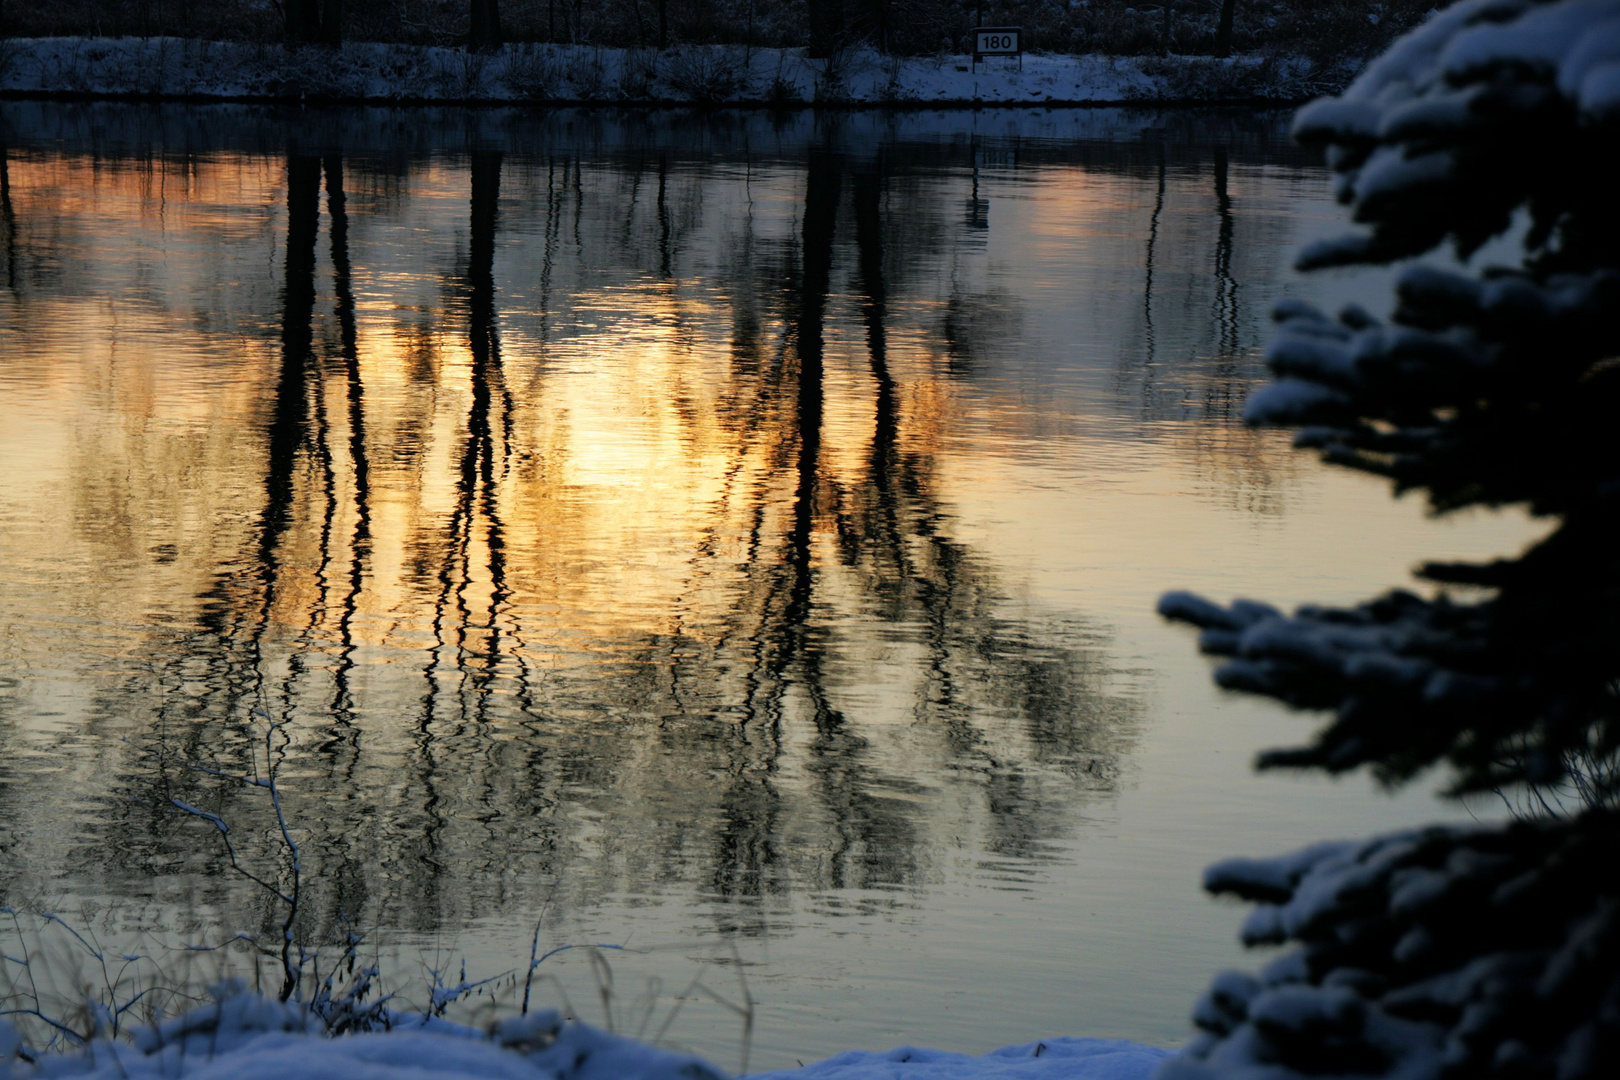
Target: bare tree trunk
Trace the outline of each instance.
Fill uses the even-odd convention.
[[[364,388],[358,348],[351,264],[349,254],[342,154],[333,154],[324,158],[335,301],[346,379],[349,449],[354,491],[354,523],[350,540],[350,562],[347,586],[341,605],[336,633],[341,647],[334,673],[333,715],[339,724],[352,724],[356,713],[351,679],[355,676],[357,644],[353,630],[372,549],[371,488],[365,424]]]
[[[636,24],[636,39],[638,48],[645,48],[647,43],[646,28],[641,6],[640,0],[632,0],[632,7]]]
[[[1215,56],[1224,58],[1230,55],[1231,45],[1235,0],[1222,0],[1219,15],[1215,41]]]
[[[484,51],[496,48],[501,44],[501,33],[498,0],[471,0],[471,17],[467,47],[469,51]]]
[[[285,38],[288,45],[310,44],[321,40],[320,0],[284,0],[283,6],[285,21]]]
[[[806,175],[797,331],[798,377],[795,413],[798,429],[797,479],[789,554],[794,579],[783,620],[789,639],[789,656],[804,657],[809,639],[809,616],[812,612],[814,575],[813,550],[820,470],[820,454],[824,408],[824,320],[830,283],[836,217],[843,179],[839,161],[826,149],[811,150]]]
[[[883,53],[890,52],[890,25],[888,7],[888,0],[853,0],[853,13],[847,13],[849,25],[847,29],[852,37],[870,41]]]
[[[845,34],[845,13],[844,0],[806,0],[809,37],[808,56],[812,58],[827,58],[842,44]]]
[[[331,46],[339,46],[342,42],[342,26],[344,15],[344,0],[322,0],[320,15],[319,38],[322,43]]]
[[[291,524],[297,457],[308,433],[308,377],[312,368],[312,318],[315,299],[316,245],[319,227],[320,158],[289,149],[287,160],[287,235],[281,333],[281,364],[268,436],[265,508],[261,520],[260,557],[267,589],[273,589],[280,564],[279,543]]]

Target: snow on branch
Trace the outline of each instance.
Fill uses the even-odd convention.
[[[1213,891],[1263,899],[1243,927],[1246,944],[1296,943],[1255,976],[1231,971],[1218,976],[1194,1009],[1201,1036],[1157,1073],[1157,1080],[1204,1080],[1237,1075],[1275,1078],[1381,1074],[1411,1080],[1495,1076],[1600,1077],[1620,1070],[1613,1012],[1620,999],[1620,904],[1615,900],[1613,856],[1620,834],[1614,815],[1593,815],[1573,821],[1519,822],[1506,829],[1433,827],[1359,842],[1321,844],[1277,859],[1227,861],[1209,868],[1205,885]]]
[[[1439,511],[1472,504],[1526,503],[1539,514],[1567,513],[1603,501],[1614,484],[1616,465],[1610,449],[1609,425],[1620,404],[1620,320],[1620,270],[1610,267],[1538,277],[1525,272],[1499,272],[1483,280],[1420,264],[1405,268],[1397,282],[1398,307],[1387,325],[1352,307],[1336,319],[1294,302],[1278,308],[1279,331],[1268,352],[1268,364],[1280,379],[1252,395],[1244,416],[1252,424],[1305,426],[1300,442],[1321,449],[1330,460],[1394,478],[1402,489],[1424,488]]]
[[[1168,595],[1160,612],[1201,627],[1203,651],[1228,658],[1215,677],[1226,688],[1268,694],[1299,708],[1331,710],[1334,717],[1309,746],[1268,752],[1260,764],[1344,771],[1366,765],[1392,783],[1445,760],[1458,770],[1458,791],[1566,783],[1583,806],[1615,804],[1620,737],[1620,466],[1613,435],[1620,396],[1620,191],[1596,158],[1620,137],[1620,118],[1583,111],[1579,89],[1620,61],[1620,0],[1462,0],[1392,47],[1343,96],[1300,109],[1295,136],[1324,144],[1348,202],[1371,231],[1312,245],[1302,262],[1331,266],[1423,253],[1449,236],[1465,252],[1523,216],[1519,263],[1474,274],[1413,262],[1396,277],[1396,307],[1387,323],[1352,305],[1334,317],[1296,300],[1279,305],[1267,363],[1278,378],[1252,395],[1244,415],[1250,424],[1295,426],[1297,445],[1317,449],[1328,462],[1391,478],[1397,491],[1423,490],[1435,511],[1516,504],[1561,520],[1555,532],[1520,557],[1483,565],[1430,565],[1422,571],[1432,582],[1489,591],[1468,601],[1395,592],[1352,608],[1303,608],[1291,618]]]
[[[1351,608],[1303,606],[1291,616],[1245,601],[1226,609],[1183,593],[1170,593],[1160,601],[1161,615],[1200,627],[1199,648],[1227,659],[1214,672],[1217,683],[1228,689],[1267,694],[1297,708],[1332,710],[1331,719],[1308,746],[1266,751],[1259,760],[1261,767],[1313,767],[1336,773],[1367,765],[1386,782],[1397,782],[1443,760],[1456,768],[1458,791],[1491,791],[1515,784],[1570,785],[1573,804],[1596,807],[1620,802],[1620,776],[1608,765],[1620,752],[1614,683],[1615,604],[1584,591],[1596,549],[1612,546],[1617,517],[1566,526],[1521,560],[1484,566],[1437,564],[1424,568],[1434,579],[1498,585],[1497,597],[1468,604],[1442,595],[1430,600],[1400,589]]]
[[[1315,102],[1298,111],[1292,132],[1299,141],[1325,147],[1329,165],[1339,174],[1338,195],[1373,232],[1358,248],[1330,245],[1306,251],[1300,263],[1308,267],[1338,261],[1385,262],[1427,250],[1449,235],[1464,255],[1509,227],[1514,209],[1526,206],[1536,219],[1542,241],[1554,240],[1554,231],[1576,234],[1582,217],[1613,218],[1613,177],[1607,161],[1620,117],[1620,3],[1615,0],[1460,0],[1399,41],[1357,78],[1342,97]]]

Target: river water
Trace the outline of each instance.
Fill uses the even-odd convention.
[[[1299,278],[1288,269],[1294,248],[1341,225],[1322,169],[1287,142],[1285,113],[1090,110],[801,114],[343,110],[4,102],[0,117],[0,883],[6,905],[59,912],[108,941],[193,943],[237,929],[274,939],[283,905],[227,863],[214,813],[246,870],[290,888],[292,869],[265,790],[221,774],[263,776],[270,723],[278,791],[301,858],[297,938],[315,945],[359,929],[398,979],[498,975],[556,944],[625,945],[547,959],[534,993],[626,1030],[663,1034],[734,1067],[746,1042],[752,1068],[907,1042],[970,1051],[1061,1033],[1178,1043],[1193,999],[1214,969],[1245,961],[1233,940],[1242,909],[1205,899],[1197,875],[1210,859],[1482,811],[1348,779],[1252,775],[1253,751],[1305,736],[1311,720],[1214,690],[1190,635],[1151,614],[1167,587],[1296,602],[1357,600],[1406,579],[1415,561],[1516,551],[1537,528],[1514,514],[1433,521],[1371,479],[1334,472],[1237,422],[1278,297],[1379,300],[1380,275]],[[755,1018],[747,1039],[733,1009],[747,988]],[[487,988],[504,1009],[519,992],[510,979]]]

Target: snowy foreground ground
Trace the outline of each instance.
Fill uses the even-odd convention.
[[[308,1012],[244,992],[139,1032],[132,1041],[99,1041],[82,1050],[22,1057],[16,1032],[0,1018],[0,1080],[22,1080],[27,1077],[79,1077],[101,1080],[419,1080],[725,1080],[725,1073],[699,1058],[653,1047],[579,1023],[562,1023],[552,1009],[506,1019],[487,1032],[421,1016],[395,1016],[393,1030],[326,1037]],[[881,1053],[850,1052],[795,1070],[752,1074],[770,1080],[1145,1080],[1171,1052],[1121,1041],[1061,1038],[1001,1049],[981,1057],[905,1047]]]
[[[1270,56],[1206,57],[1131,57],[1036,55],[989,59],[974,67],[969,56],[892,57],[853,49],[830,60],[811,60],[801,50],[751,49],[738,46],[683,46],[661,52],[566,45],[512,45],[485,55],[454,49],[353,42],[337,49],[164,38],[46,38],[0,40],[0,94],[171,97],[223,100],[317,100],[391,102],[538,102],[656,104],[892,105],[1051,104],[1196,101],[1301,100],[1339,87],[1354,73],[1354,60],[1335,70],[1319,70],[1303,59]]]

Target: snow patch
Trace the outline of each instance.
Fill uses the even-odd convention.
[[[330,1036],[320,1018],[307,1007],[258,996],[236,981],[216,986],[217,1001],[138,1032],[130,1043],[98,1038],[77,1051],[44,1053],[28,1048],[10,1023],[0,1016],[0,1080],[71,1078],[75,1080],[728,1080],[726,1073],[696,1056],[653,1046],[564,1018],[553,1008],[499,1020],[486,1032],[427,1015],[381,1011],[382,1030]],[[1173,1052],[1119,1040],[1055,1038],[996,1050],[981,1057],[908,1046],[880,1053],[853,1051],[798,1069],[752,1075],[771,1080],[1146,1080]]]
[[[1147,1080],[1173,1052],[1124,1041],[1083,1038],[1056,1038],[999,1049],[981,1057],[905,1046],[884,1052],[850,1051],[799,1069],[750,1075],[750,1080]]]

